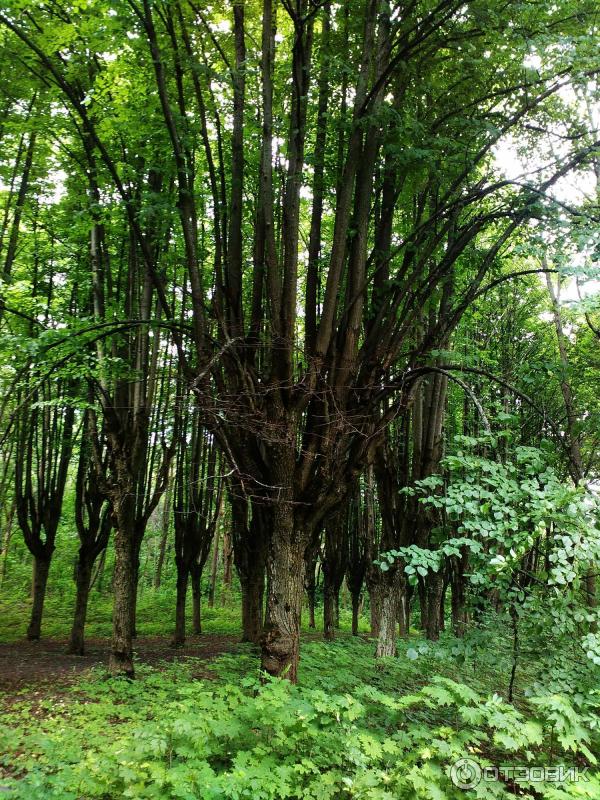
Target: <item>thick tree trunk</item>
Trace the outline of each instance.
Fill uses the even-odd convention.
[[[248,522],[249,505],[247,501],[241,501],[239,496],[233,495],[232,504],[233,555],[242,591],[242,641],[259,644],[263,628],[263,605],[266,562],[267,539],[271,515],[264,506],[257,502],[252,505],[252,519]]]
[[[192,630],[194,635],[199,635],[202,633],[201,618],[201,588],[202,568],[198,565],[194,565],[190,571],[192,587]]]
[[[80,550],[76,571],[76,595],[74,615],[67,652],[68,654],[79,655],[84,655],[84,635],[93,563],[87,555]]]
[[[185,644],[186,632],[186,602],[189,572],[187,565],[177,564],[176,596],[175,623],[175,629],[172,644],[173,647],[180,647]]]
[[[379,607],[379,612],[378,635],[376,653],[377,658],[397,655],[397,650],[396,627],[398,617],[399,601],[399,590],[397,578],[382,580],[381,589],[381,597]]]
[[[265,628],[261,641],[262,647],[262,669],[272,676],[285,677],[295,684],[298,674],[300,622],[304,581],[305,561],[304,557],[307,540],[302,531],[294,530],[294,515],[291,509],[276,506],[273,510],[273,529],[267,562],[268,586]]]
[[[40,639],[44,603],[46,592],[47,582],[50,565],[50,558],[42,558],[35,556],[33,565],[32,596],[32,607],[30,621],[27,631],[27,639],[32,641]]]
[[[240,579],[242,592],[242,641],[258,644],[262,633],[263,625],[264,567],[251,571],[248,576]]]
[[[379,635],[382,597],[381,592],[381,587],[378,581],[370,580],[368,583],[368,587],[370,611],[370,635],[376,639]]]
[[[118,519],[114,538],[115,546],[115,562],[113,578],[113,631],[109,664],[109,670],[113,676],[123,675],[132,678],[134,674],[132,642],[133,638],[134,600],[135,590],[135,575],[133,545],[133,529]]]

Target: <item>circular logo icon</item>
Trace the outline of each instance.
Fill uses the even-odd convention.
[[[471,789],[478,785],[482,777],[482,770],[480,766],[475,760],[468,758],[461,758],[452,765],[450,772],[450,776],[453,783],[456,787],[465,790]]]

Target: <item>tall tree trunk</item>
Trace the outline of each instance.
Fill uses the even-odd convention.
[[[50,563],[50,558],[35,556],[33,564],[33,579],[32,584],[33,590],[32,607],[30,621],[27,631],[27,639],[32,641],[40,639],[41,633],[41,627]]]
[[[230,532],[226,530],[223,533],[223,550],[222,554],[223,562],[223,590],[221,598],[221,605],[225,606],[229,601],[231,591],[233,559],[233,551],[232,538]]]
[[[251,520],[247,521],[250,505],[246,499],[234,494],[231,502],[232,522],[233,555],[242,591],[242,641],[260,643],[263,627],[263,606],[268,528],[270,523],[270,514],[260,501],[251,505],[252,513]]]
[[[102,553],[96,571],[94,578],[92,579],[91,586],[92,588],[96,583],[96,589],[99,594],[101,594],[103,590],[103,583],[106,560],[107,548],[105,548]]]
[[[438,572],[430,572],[425,579],[425,631],[427,639],[434,641],[439,640],[440,628],[441,610],[444,585],[443,576]]]
[[[88,603],[92,572],[92,563],[85,552],[82,552],[83,548],[80,549],[76,571],[76,597],[74,615],[67,652],[68,654],[79,655],[84,655],[84,635]]]
[[[315,629],[316,625],[315,616],[316,592],[317,584],[317,566],[320,547],[319,539],[315,543],[308,548],[306,556],[306,563],[305,586],[309,616],[309,628]]]
[[[399,635],[403,638],[408,638],[410,626],[410,600],[408,584],[404,575],[400,575],[400,582],[399,613],[398,619],[399,625]]]
[[[324,619],[324,638],[327,640],[333,640],[335,637],[336,619],[336,588],[330,575],[326,572],[324,575],[324,603],[323,607]]]
[[[211,575],[209,592],[208,597],[208,607],[213,609],[215,599],[218,570],[219,548],[220,533],[217,528],[214,539],[213,546],[211,568]]]
[[[176,596],[175,625],[175,629],[172,644],[173,647],[180,647],[185,644],[186,632],[186,602],[189,572],[188,565],[179,563],[177,567]]]
[[[359,621],[360,603],[361,597],[360,593],[352,593],[351,597],[352,599],[352,635],[357,637],[359,630]]]
[[[171,506],[171,482],[169,482],[165,496],[162,517],[162,525],[158,556],[154,579],[154,589],[160,588],[168,538]]]
[[[399,600],[399,580],[396,574],[391,575],[387,572],[380,586],[380,597],[378,631],[376,654],[377,658],[397,655],[396,623],[398,618]]]
[[[242,641],[246,642],[259,643],[263,626],[263,606],[265,565],[262,563],[255,565],[254,569],[250,570],[248,575],[240,578],[242,593]]]
[[[192,566],[190,571],[192,586],[192,629],[194,635],[199,635],[202,633],[201,622],[201,583],[202,569],[201,565],[196,564]]]
[[[465,611],[465,596],[464,581],[462,576],[456,576],[452,582],[451,593],[451,602],[452,624],[454,635],[460,638],[464,636],[466,624]]]
[[[133,552],[132,563],[132,578],[133,582],[131,606],[131,612],[132,618],[131,625],[132,637],[137,639],[137,612],[138,594],[140,570],[140,563],[141,545],[143,537],[143,532],[136,531],[132,548]]]
[[[273,527],[267,563],[268,585],[265,629],[262,638],[262,669],[272,676],[283,676],[296,683],[298,675],[300,623],[304,580],[305,562],[304,558],[307,539],[303,531],[294,530],[294,513],[290,503],[281,503],[274,507],[272,515]]]
[[[117,509],[115,516],[116,527],[114,536],[115,560],[113,579],[113,629],[109,667],[111,674],[115,676],[122,675],[129,677],[134,676],[133,655],[133,630],[135,583],[134,548],[134,527],[131,519],[133,508],[129,508],[132,504],[125,495],[117,505],[125,506]],[[126,495],[127,487],[121,486],[121,491]]]
[[[0,587],[1,587],[6,577],[8,557],[13,528],[13,523],[15,508],[14,501],[6,517],[6,531],[4,536],[0,558],[2,559],[2,563],[0,575]]]
[[[379,636],[381,613],[382,594],[380,585],[377,581],[369,580],[368,582],[368,586],[370,613],[370,633],[372,637],[376,638]]]

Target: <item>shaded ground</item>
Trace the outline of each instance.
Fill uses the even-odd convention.
[[[10,694],[28,687],[49,689],[70,683],[91,667],[108,666],[110,638],[91,638],[86,643],[86,656],[66,655],[67,639],[50,639],[37,642],[20,641],[0,644],[0,694]],[[170,648],[168,637],[155,636],[141,637],[135,642],[135,657],[137,663],[152,664],[163,661],[183,660],[187,658],[197,658],[209,660],[224,653],[234,651],[239,641],[239,635],[208,634],[189,637],[185,648]]]

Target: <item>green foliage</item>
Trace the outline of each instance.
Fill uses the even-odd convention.
[[[369,642],[342,640],[333,644],[309,643],[305,646],[299,687],[280,681],[261,682],[250,650],[219,658],[211,668],[214,678],[198,680],[193,677],[201,663],[191,659],[157,669],[141,667],[138,681],[105,681],[99,673],[58,697],[39,700],[28,698],[13,704],[4,718],[0,739],[11,797],[31,800],[101,798],[257,798],[264,800],[279,798],[357,798],[375,800],[464,797],[451,781],[450,768],[459,757],[474,757],[482,764],[513,764],[594,763],[595,735],[579,717],[567,698],[560,695],[535,699],[532,708],[517,709],[476,681],[470,686],[433,670],[451,671],[450,655],[442,650],[425,658],[419,677],[408,657],[376,666]],[[537,797],[593,797],[600,787],[597,774],[583,785],[536,784]],[[526,785],[521,789],[487,781],[474,797],[533,797]]]

